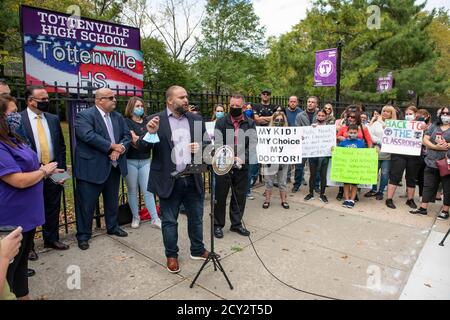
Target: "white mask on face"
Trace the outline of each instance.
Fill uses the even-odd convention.
[[[413,115],[405,115],[405,120],[409,121],[413,121],[415,118],[415,116]]]
[[[449,124],[450,122],[450,116],[446,115],[442,115],[441,118],[443,124]]]

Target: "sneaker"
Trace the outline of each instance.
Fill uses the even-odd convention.
[[[350,203],[351,202],[347,200],[343,202],[342,205],[343,207],[348,208],[348,207]]]
[[[373,197],[377,195],[378,194],[374,191],[372,190],[368,192],[363,196],[366,197]]]
[[[295,186],[292,188],[292,193],[295,193],[299,191],[300,187],[298,186],[293,185]]]
[[[314,196],[312,194],[308,194],[304,199],[305,201],[314,200]]]
[[[352,209],[354,208],[355,204],[355,202],[353,201],[348,201],[348,203],[347,208]]]
[[[324,195],[320,195],[320,200],[325,203],[328,203],[328,200],[326,196]]]
[[[248,200],[254,200],[255,198],[252,194],[248,194],[247,197]]]
[[[417,206],[413,199],[410,199],[406,201],[406,205],[407,205],[412,209],[417,209]]]
[[[396,209],[396,206],[394,204],[392,199],[387,199],[385,203],[387,207],[392,209]]]
[[[343,198],[343,193],[340,193],[340,191],[337,195],[336,200],[341,201]]]
[[[134,218],[134,216],[132,220],[131,227],[132,229],[136,229],[139,228],[140,220],[139,218]]]
[[[444,211],[442,210],[438,216],[437,218],[440,220],[445,220],[449,219],[449,212]]]
[[[160,218],[155,218],[157,219],[152,219],[151,224],[152,227],[159,229],[161,229],[161,222]]]
[[[427,215],[427,209],[425,209],[421,207],[420,207],[417,209],[409,211],[409,213],[414,214]]]
[[[383,193],[379,192],[377,192],[375,196],[376,198],[376,200],[383,200]]]

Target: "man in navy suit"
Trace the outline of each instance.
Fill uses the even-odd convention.
[[[30,87],[25,93],[25,100],[27,105],[27,109],[21,112],[22,126],[24,130],[25,138],[29,143],[31,148],[36,152],[41,163],[46,164],[52,162],[57,162],[59,169],[66,170],[66,147],[59,119],[57,115],[48,113],[49,107],[49,97],[47,92],[44,87]],[[45,222],[43,226],[43,232],[44,246],[48,248],[53,248],[59,250],[68,250],[69,246],[59,241],[59,220],[61,197],[63,188],[61,183],[55,183],[50,179],[45,179],[44,186]]]
[[[208,256],[209,252],[205,249],[203,241],[203,216],[204,200],[203,179],[201,174],[187,174],[174,176],[181,172],[195,159],[195,163],[201,162],[203,146],[203,137],[207,137],[205,125],[201,116],[187,112],[188,102],[188,94],[184,88],[177,86],[171,86],[166,93],[166,100],[167,108],[161,112],[151,117],[147,125],[148,132],[153,135],[157,134],[159,142],[155,143],[148,143],[148,147],[153,149],[153,155],[148,190],[159,196],[161,209],[162,232],[168,271],[172,273],[178,273],[180,269],[178,261],[178,217],[180,204],[183,204],[187,211],[188,227],[188,232],[191,244],[190,248],[191,258],[195,260],[205,260]],[[143,135],[140,139],[146,143]]]
[[[116,104],[115,93],[107,88],[97,89],[95,96],[95,106],[77,113],[75,123],[76,145],[75,149],[74,170],[76,181],[77,196],[76,200],[77,236],[79,249],[86,250],[90,247],[88,242],[92,234],[92,221],[97,200],[101,193],[103,196],[106,225],[108,234],[126,238],[127,233],[120,228],[117,221],[119,188],[121,175],[125,177],[127,173],[126,152],[131,141],[131,135],[124,119],[120,113],[114,111]]]

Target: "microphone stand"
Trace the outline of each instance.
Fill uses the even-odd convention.
[[[439,245],[442,246],[444,246],[444,243],[447,237],[449,236],[450,232],[450,227],[449,229]]]
[[[203,264],[190,285],[190,288],[192,288],[203,270],[210,261],[214,264],[214,271],[220,270],[224,276],[231,290],[233,290],[233,287],[228,277],[219,260],[218,256],[215,252],[214,247],[214,214],[216,201],[215,196],[215,192],[214,188],[215,184],[215,174],[211,166],[207,166],[210,172],[210,205],[211,209],[210,214],[210,218],[211,222],[210,227],[211,245],[211,249],[206,260],[205,260]]]

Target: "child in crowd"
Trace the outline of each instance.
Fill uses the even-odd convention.
[[[339,143],[339,147],[354,148],[365,148],[366,146],[365,142],[361,139],[358,139],[358,125],[354,124],[350,124],[348,128],[348,138],[344,140]],[[345,183],[344,186],[344,197],[345,201],[343,203],[343,207],[350,208],[354,208],[356,195],[357,195],[358,186],[354,184],[349,184]]]

